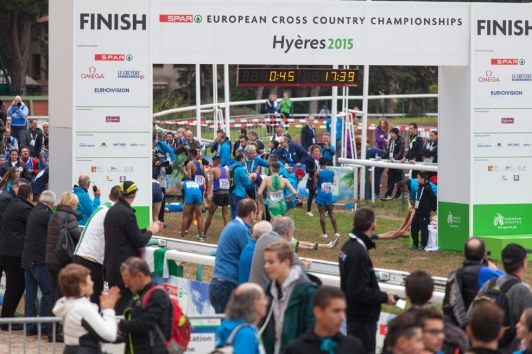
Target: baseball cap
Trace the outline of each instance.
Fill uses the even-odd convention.
[[[527,258],[528,254],[532,253],[532,250],[523,248],[520,244],[511,243],[504,248],[502,252],[502,262],[506,265],[511,265],[522,261]]]
[[[392,128],[390,131],[390,132],[395,134],[398,135],[399,135],[399,129],[397,128]]]
[[[297,169],[296,169],[294,173],[297,175],[301,176],[305,176],[305,172],[303,170]]]
[[[138,189],[135,183],[131,181],[124,181],[120,186],[120,191],[122,196],[126,197],[130,197],[135,195],[138,190]]]

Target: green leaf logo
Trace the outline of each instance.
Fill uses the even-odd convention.
[[[200,15],[195,15],[194,20],[195,23],[201,23],[202,21],[202,16]]]
[[[130,54],[129,53],[126,57],[127,62],[128,61],[132,61],[133,60],[133,56]]]

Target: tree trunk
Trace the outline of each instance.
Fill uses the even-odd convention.
[[[388,81],[389,86],[388,91],[388,95],[393,95],[398,94],[399,90],[399,85],[398,80],[393,75]],[[385,113],[394,113],[394,109],[396,102],[397,104],[397,99],[388,99],[386,100],[385,109]]]
[[[22,95],[26,95],[26,84],[27,66],[31,34],[31,27],[36,21],[35,16],[31,16],[20,13],[11,17],[11,21],[13,21],[9,27],[8,36],[10,43],[12,58],[12,68],[13,66],[12,79],[13,89],[15,93]]]
[[[316,114],[319,112],[318,105],[318,101],[311,101],[310,104],[310,112],[308,113],[312,113]],[[319,96],[320,88],[319,86],[313,86],[311,87],[310,88],[310,97],[314,97]]]
[[[408,114],[411,115],[412,113],[413,107],[413,103],[414,99],[410,98],[409,101]],[[415,92],[415,84],[412,84],[411,89],[411,94],[414,94]]]
[[[255,90],[255,100],[259,100],[262,98],[263,92],[265,88],[264,86],[257,86]],[[261,113],[261,104],[256,104],[255,107],[256,113],[259,114]]]

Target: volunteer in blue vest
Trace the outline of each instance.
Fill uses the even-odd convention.
[[[229,190],[230,186],[229,177],[229,173],[226,168],[221,166],[221,159],[219,155],[212,158],[213,167],[209,171],[210,181],[212,181],[208,195],[211,196],[208,214],[203,230],[203,239],[205,239],[213,217],[218,207],[222,207],[222,217],[224,221],[224,226],[228,224],[228,208],[230,204],[230,194]]]
[[[26,133],[28,125],[27,123],[28,109],[22,100],[20,96],[16,96],[11,105],[8,109],[6,113],[7,117],[11,117],[11,124],[12,134],[18,141],[21,149],[27,146],[26,141]]]
[[[103,268],[105,245],[104,220],[109,209],[118,201],[120,194],[120,185],[112,186],[109,196],[109,201],[99,206],[90,217],[84,228],[79,241],[74,252],[73,262],[88,268],[91,272],[91,278],[94,284],[94,291],[90,298],[91,302],[99,305],[100,301],[100,296],[104,287]]]
[[[235,186],[230,195],[231,201],[231,213],[233,221],[237,217],[237,213],[238,205],[246,196],[246,191],[249,187],[253,185],[253,181],[256,177],[256,173],[252,173],[248,175],[244,167],[244,155],[240,152],[235,153],[235,163],[231,166],[232,180],[232,184]]]

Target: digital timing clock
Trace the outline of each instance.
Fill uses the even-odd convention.
[[[287,69],[283,68],[279,69],[271,68],[238,68],[237,81],[237,86],[351,86],[355,87],[358,86],[358,69],[315,69],[311,68],[305,69]]]

